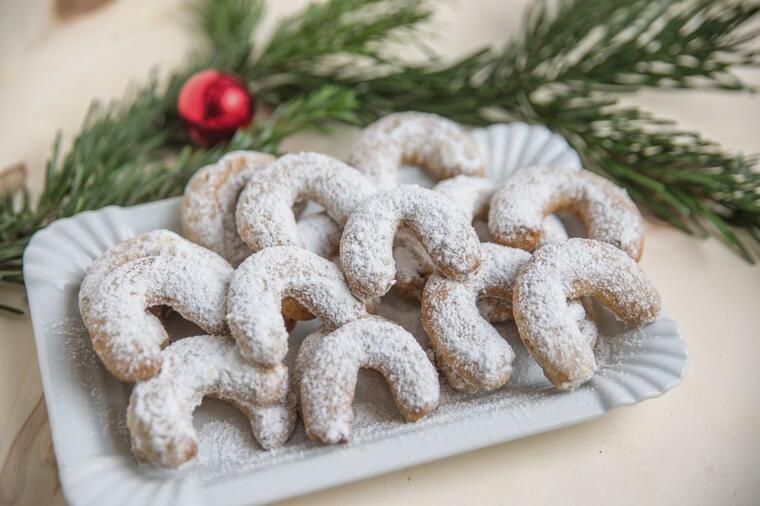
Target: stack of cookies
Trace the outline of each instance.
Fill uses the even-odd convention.
[[[508,387],[515,353],[491,324],[514,319],[525,347],[557,389],[570,390],[589,380],[597,370],[593,349],[599,335],[589,301],[593,298],[631,326],[653,322],[660,310],[659,295],[636,263],[642,253],[644,226],[639,212],[624,190],[587,171],[562,167],[533,167],[522,170],[501,186],[489,181],[478,145],[462,127],[435,115],[410,112],[386,116],[365,129],[346,163],[319,153],[292,154],[277,158],[256,152],[233,152],[195,174],[186,189],[182,209],[183,237],[164,229],[143,234],[112,247],[90,267],[80,289],[80,310],[95,350],[106,368],[120,380],[135,383],[127,412],[133,450],[139,460],[175,468],[195,456],[198,445],[191,414],[206,395],[232,403],[250,419],[253,434],[264,449],[286,443],[299,413],[309,438],[328,445],[351,440],[352,402],[359,368],[371,368],[385,376],[399,412],[408,422],[420,419],[438,407],[440,377],[455,389],[470,393]],[[429,355],[406,329],[373,313],[378,301],[391,290],[416,302],[433,354]],[[169,307],[207,333],[170,343],[162,319]],[[290,331],[297,322],[318,318],[322,326],[302,342],[293,368],[285,366]],[[431,189],[397,183],[401,165],[417,165],[441,181]],[[554,212],[573,213],[584,226],[586,238],[570,238]]]

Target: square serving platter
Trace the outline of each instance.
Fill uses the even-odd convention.
[[[221,402],[207,401],[194,414],[201,444],[196,461],[172,472],[136,464],[130,452],[125,416],[130,388],[109,376],[94,354],[78,313],[77,294],[86,267],[109,247],[136,234],[160,228],[179,230],[179,198],[127,208],[110,207],[61,220],[35,235],[25,253],[24,270],[45,396],[63,491],[71,505],[139,504],[143,505],[198,504],[237,505],[262,503],[290,497],[592,419],[620,406],[626,406],[661,395],[679,383],[686,366],[686,349],[676,323],[664,314],[655,322],[637,330],[628,330],[608,312],[599,309],[601,335],[595,352],[601,369],[590,382],[573,392],[560,392],[550,386],[533,360],[526,354],[511,323],[499,328],[517,352],[516,369],[508,385],[488,394],[460,394],[442,384],[441,407],[418,423],[406,424],[396,412],[381,376],[362,372],[355,401],[354,440],[349,444],[325,447],[307,441],[300,424],[286,446],[267,452],[256,446],[243,416]],[[381,305],[381,314],[404,325],[426,346],[416,309],[407,302],[391,297]],[[176,317],[166,325],[175,338],[198,332]],[[291,350],[316,324],[299,324],[292,335]]]

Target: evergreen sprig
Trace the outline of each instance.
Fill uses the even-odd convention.
[[[280,21],[267,41],[255,36],[265,9],[262,0],[197,0],[189,9],[203,42],[180,70],[131,90],[125,97],[109,105],[94,104],[69,148],[63,149],[60,135],[55,142],[41,193],[33,199],[25,188],[0,197],[0,280],[22,284],[21,255],[33,233],[57,219],[107,205],[130,205],[179,194],[194,171],[232,149],[253,149],[276,153],[281,140],[304,130],[328,128],[333,123],[363,125],[390,111],[413,110],[434,112],[466,124],[481,125],[503,119],[541,123],[566,137],[583,159],[586,167],[614,180],[651,211],[685,232],[718,235],[750,261],[760,240],[760,179],[753,159],[724,153],[717,145],[638,108],[620,105],[619,96],[645,88],[751,91],[734,71],[760,64],[760,52],[751,46],[758,32],[750,26],[760,9],[760,3],[718,0],[564,0],[554,3],[539,2],[526,14],[522,30],[500,49],[486,48],[449,63],[432,55],[427,63],[417,64],[392,56],[391,48],[404,43],[427,51],[420,29],[434,14],[431,2],[424,0],[333,0],[312,4],[300,13]],[[179,90],[189,76],[203,68],[215,68],[240,74],[272,114],[239,131],[230,142],[207,149],[192,147],[174,107]]]
[[[503,118],[543,124],[566,137],[581,156],[587,168],[604,175],[626,188],[636,201],[684,232],[718,236],[750,262],[754,262],[760,242],[760,183],[755,158],[725,153],[717,144],[639,108],[619,105],[619,96],[647,88],[678,90],[699,89],[752,92],[753,88],[737,77],[736,69],[760,65],[760,51],[751,46],[759,31],[750,24],[760,11],[760,3],[704,0],[563,0],[557,3],[538,2],[525,16],[522,32],[500,50],[483,49],[452,63],[435,62],[421,66],[377,60],[386,71],[378,75],[348,64],[295,67],[278,84],[262,90],[263,97],[276,103],[328,83],[355,90],[362,109],[358,112],[363,124],[391,111],[412,109],[438,113],[464,123],[482,125]]]

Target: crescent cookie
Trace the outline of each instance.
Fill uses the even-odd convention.
[[[433,114],[417,112],[402,112],[388,115],[378,120],[365,128],[349,157],[349,163],[354,166],[361,172],[371,177],[384,189],[397,186],[397,173],[401,165],[415,165],[423,168],[438,178],[449,178],[460,174],[473,175],[485,175],[485,164],[480,150],[475,140],[457,124],[443,117]]]
[[[316,153],[301,153],[282,156],[249,181],[241,194],[237,204],[236,219],[239,236],[254,252],[270,246],[293,245],[303,245],[292,209],[294,203],[303,200],[312,200],[324,207],[327,213],[341,228],[358,204],[374,192],[370,180],[353,168],[334,158]]]
[[[424,249],[411,233],[401,229],[396,237],[394,256],[397,272],[395,289],[404,296],[419,298],[428,276],[435,271],[435,267]],[[461,208],[471,221],[487,216],[491,199],[497,187],[495,183],[484,177],[460,175],[440,182],[432,189],[449,198],[453,204]],[[560,220],[555,215],[549,215],[544,219],[540,245],[567,240],[568,236]],[[487,300],[482,300],[482,308],[494,315],[488,321],[497,321],[501,312],[498,303],[493,305]],[[507,310],[511,315],[511,307]]]
[[[80,311],[95,351],[109,372],[123,381],[137,381],[146,379],[157,374],[161,366],[161,348],[168,340],[168,336],[159,319],[146,310],[154,306],[167,305],[208,333],[227,334],[228,330],[225,320],[225,305],[227,286],[234,269],[225,261],[215,255],[167,256],[150,256],[127,262],[106,275],[85,297],[84,303],[80,304]]]
[[[241,192],[251,178],[275,161],[275,157],[268,154],[251,151],[232,151],[215,163],[202,168],[193,175],[185,189],[181,213],[183,234],[190,240],[218,253],[237,267],[253,251],[239,238],[235,219],[236,205]],[[335,223],[325,214],[320,212],[300,216],[297,225],[305,247],[321,256],[329,257],[335,254],[339,243],[340,231]]]
[[[265,366],[273,366],[282,362],[288,350],[288,333],[279,310],[283,298],[288,297],[295,299],[321,320],[323,325],[331,329],[368,314],[363,303],[354,297],[347,285],[340,269],[332,262],[296,246],[277,246],[267,248],[250,256],[236,270],[229,287],[227,320],[232,334],[236,339],[244,356],[255,363]]]
[[[208,262],[220,265],[227,263],[217,254],[185,239],[172,231],[160,229],[135,236],[111,247],[89,266],[81,284],[79,294],[79,302],[80,308],[89,306],[95,291],[105,277],[118,267],[130,261],[149,256],[179,256],[195,258],[199,262]]]
[[[482,249],[482,262],[479,270],[462,280],[454,280],[435,274],[431,275],[424,288],[422,299],[421,318],[423,326],[437,355],[468,383],[484,390],[496,389],[505,384],[511,375],[514,353],[510,346],[490,323],[480,315],[477,304],[479,298],[485,296],[511,300],[513,287],[519,270],[529,261],[531,254],[525,251],[484,242]]]
[[[372,197],[361,204],[350,217],[344,229],[340,247],[340,257],[346,278],[353,291],[365,299],[382,296],[393,285],[396,274],[393,257],[393,244],[397,229],[402,225],[411,230],[426,250],[437,270],[447,277],[462,277],[476,270],[480,263],[480,243],[475,231],[462,211],[452,207],[446,198],[435,192],[416,185],[404,185]]]
[[[658,293],[634,260],[619,249],[607,243],[594,240],[575,238],[562,243],[546,246],[537,251],[518,277],[514,291],[513,308],[520,335],[527,349],[543,369],[546,377],[560,389],[573,389],[592,377],[597,368],[593,348],[583,334],[568,302],[587,296],[593,296],[621,319],[633,325],[643,325],[656,319],[662,305]]]
[[[205,396],[229,402],[249,418],[254,436],[265,449],[280,445],[287,439],[296,421],[292,416],[284,424],[271,416],[285,401],[288,388],[287,368],[283,366],[266,369],[259,368],[249,363],[239,354],[234,342],[224,336],[203,335],[181,339],[163,350],[163,366],[160,373],[149,380],[137,383],[131,393],[127,416],[133,452],[140,461],[175,468],[193,458],[198,451],[198,439],[191,415]]]
[[[489,216],[489,229],[496,242],[530,251],[534,250],[540,242],[544,217],[556,211],[567,211],[577,214],[585,227],[589,238],[606,242],[621,249],[636,261],[640,258],[643,246],[644,234],[643,220],[636,206],[624,190],[613,183],[588,171],[559,167],[532,167],[519,172],[493,195]]]
[[[426,354],[412,335],[397,324],[378,317],[369,317],[348,323],[329,333],[323,329],[307,337],[299,350],[301,411],[307,435],[313,440],[328,444],[350,441],[353,416],[351,407],[359,369],[368,368],[378,371],[385,377],[400,413],[409,421],[415,421],[425,416],[437,407],[439,399],[439,385],[437,373]]]
[[[215,251],[235,265],[243,261],[251,252],[238,236],[235,220],[235,211],[238,198],[245,185],[256,174],[275,161],[275,157],[269,154],[252,151],[234,151],[225,155],[215,163],[202,168],[193,175],[185,188],[181,211],[182,231],[189,240]]]

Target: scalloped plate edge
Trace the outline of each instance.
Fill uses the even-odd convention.
[[[554,392],[518,409],[503,408],[401,434],[390,439],[329,449],[299,461],[276,465],[260,471],[210,483],[184,478],[157,479],[140,472],[128,455],[118,455],[98,438],[96,414],[83,411],[81,401],[72,395],[71,375],[61,366],[60,355],[66,352],[55,331],[55,323],[77,315],[76,296],[78,284],[88,263],[110,245],[133,234],[162,227],[177,229],[180,197],[129,208],[110,207],[57,221],[33,236],[24,256],[24,271],[27,281],[30,309],[54,444],[63,490],[71,504],[131,504],[136,497],[144,505],[193,504],[207,503],[235,505],[268,502],[298,495],[589,420],[618,407],[631,405],[663,394],[680,383],[687,364],[686,348],[677,325],[665,315],[641,331],[659,334],[655,345],[643,346],[630,354],[630,359],[604,369],[587,385],[571,393]]]

